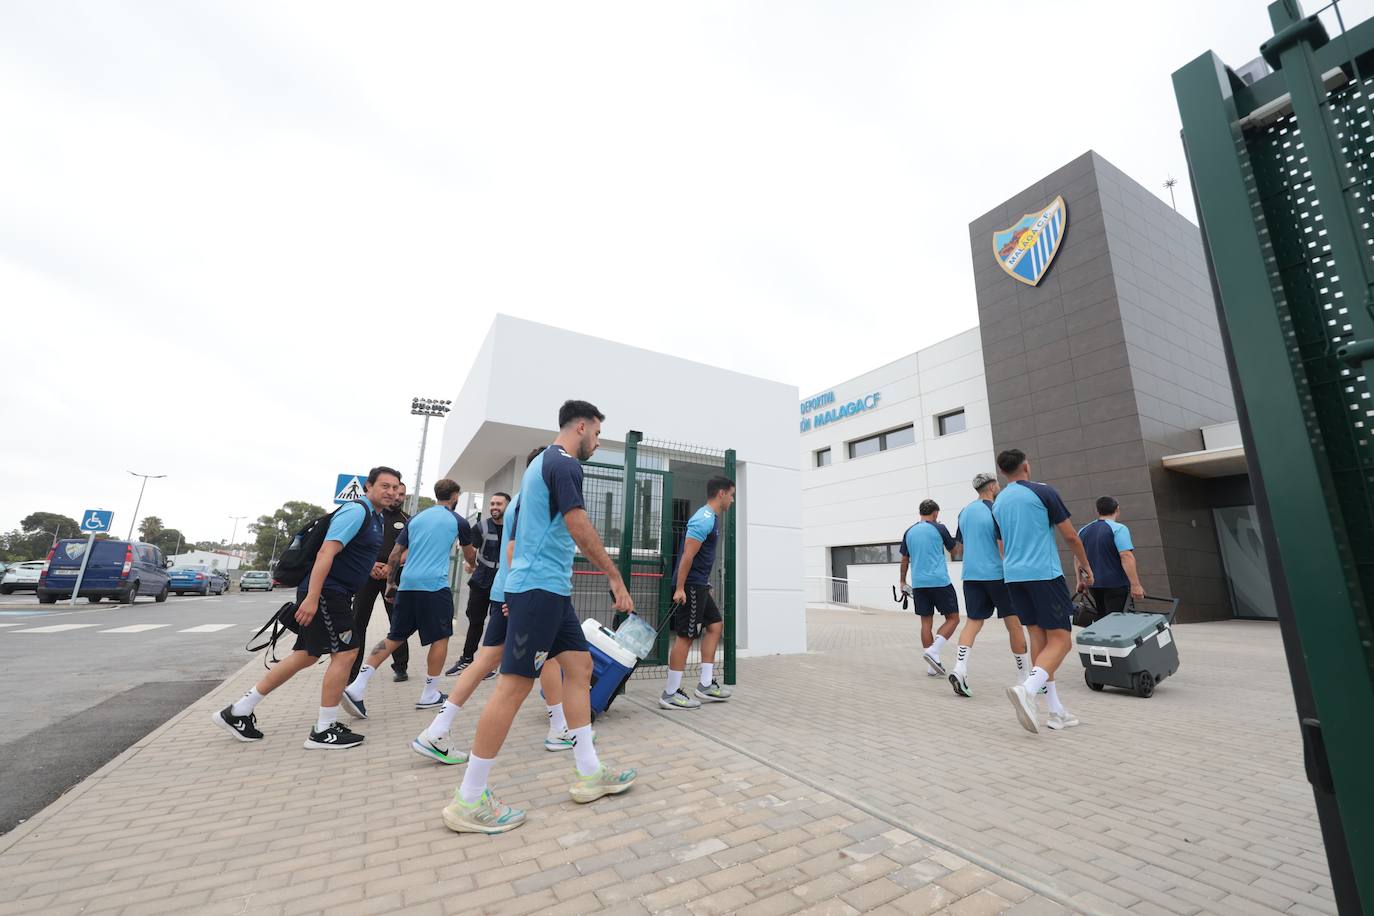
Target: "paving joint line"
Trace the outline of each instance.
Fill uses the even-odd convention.
[[[983,869],[1004,879],[1020,885],[1075,912],[1096,916],[1106,916],[1103,912],[1088,909],[1044,880],[1009,869],[973,851],[938,837],[882,810],[858,797],[815,780],[735,743],[690,724],[681,716],[673,716],[654,706],[626,696],[626,701],[657,716],[746,757],[760,764],[830,796],[896,828],[904,831],[931,845],[961,857]]]

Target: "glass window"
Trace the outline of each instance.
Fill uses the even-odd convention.
[[[882,435],[877,435],[849,443],[849,457],[853,459],[875,454],[882,450]]]
[[[938,435],[943,436],[964,431],[966,427],[966,419],[964,409],[941,415],[937,418],[937,425]]]
[[[914,426],[907,426],[900,429],[891,431],[885,435],[885,441],[884,445],[885,449],[895,448],[914,444]]]
[[[832,462],[832,455],[830,447],[816,451],[815,456],[815,467],[821,467],[830,466]]]

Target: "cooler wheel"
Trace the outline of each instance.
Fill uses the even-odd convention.
[[[1084,675],[1085,682],[1090,689],[1097,692],[1104,690],[1105,685],[1092,681],[1089,671],[1085,670]]]
[[[1156,681],[1152,674],[1148,672],[1142,672],[1137,675],[1134,691],[1138,697],[1144,698],[1148,698],[1152,696],[1155,688]]]

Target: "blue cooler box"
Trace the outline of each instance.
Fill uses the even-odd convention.
[[[581,627],[588,643],[593,666],[590,690],[590,704],[594,715],[605,712],[638,662],[638,658],[615,640],[614,633],[593,619],[587,619]]]

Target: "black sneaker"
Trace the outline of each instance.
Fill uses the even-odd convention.
[[[423,698],[417,700],[415,707],[416,710],[425,710],[438,708],[442,707],[447,698],[447,694],[440,692],[436,700],[428,701],[424,701]]]
[[[473,663],[473,659],[463,655],[452,667],[445,672],[445,676],[454,676],[460,673]]]
[[[354,747],[363,742],[364,736],[355,733],[341,723],[335,722],[329,728],[322,732],[312,728],[310,735],[304,743],[305,749],[318,750],[345,749]]]
[[[397,683],[408,681],[409,677],[407,672],[403,670],[399,670],[395,672],[393,679]]]
[[[341,704],[348,713],[355,718],[364,719],[368,719],[365,703],[362,699],[355,700],[349,696],[345,690],[341,696]]]
[[[262,740],[264,736],[262,732],[256,728],[254,713],[245,717],[232,714],[232,705],[212,714],[212,720],[240,741],[253,742]]]

